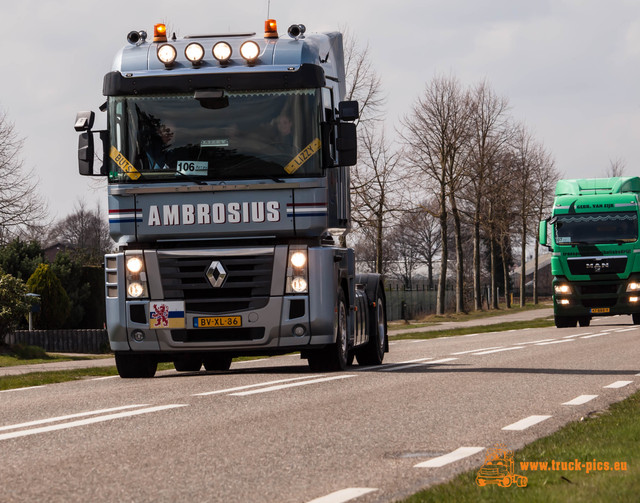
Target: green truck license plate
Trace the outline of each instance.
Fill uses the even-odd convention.
[[[240,327],[242,326],[242,320],[241,316],[229,316],[225,317],[199,317],[193,319],[193,324],[194,328],[217,328]]]
[[[591,308],[590,311],[591,314],[605,313],[609,313],[610,312],[610,308]]]

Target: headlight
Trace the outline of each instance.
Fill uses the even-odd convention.
[[[193,42],[186,46],[185,53],[185,57],[195,66],[199,65],[204,57],[205,52],[203,47],[199,43]]]
[[[226,42],[219,42],[214,45],[212,50],[213,56],[221,63],[226,63],[230,58],[232,54],[232,50],[230,45]]]
[[[296,245],[291,246],[289,251],[287,272],[286,285],[286,293],[291,294],[291,293],[296,294],[308,293],[308,278],[307,257],[308,251],[307,247]]]
[[[301,268],[305,266],[306,262],[306,254],[302,252],[294,252],[291,256],[291,264],[296,268]]]
[[[125,266],[126,286],[127,296],[130,298],[145,298],[149,296],[148,291],[147,277],[143,255],[143,252],[139,250],[134,250],[125,252]]]
[[[163,44],[158,48],[157,53],[158,58],[164,65],[168,67],[172,66],[175,61],[177,54],[176,49],[172,45],[168,44]]]
[[[569,294],[571,293],[571,289],[570,285],[566,284],[556,284],[558,285],[554,285],[554,288],[555,294]]]
[[[255,61],[258,57],[260,53],[260,48],[256,42],[252,41],[247,41],[242,44],[240,48],[240,54],[247,62],[251,63]]]
[[[632,281],[628,283],[626,290],[627,292],[631,292],[640,291],[640,283],[639,283],[635,281]]]

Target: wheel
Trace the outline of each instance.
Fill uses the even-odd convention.
[[[221,354],[210,354],[203,357],[203,362],[204,366],[207,371],[222,371],[229,370],[232,362],[233,357],[229,355]]]
[[[183,355],[174,359],[174,366],[177,371],[199,371],[202,366],[202,359],[200,355],[194,354],[187,355]]]
[[[584,316],[586,317],[580,317],[578,321],[580,327],[588,327],[590,324],[591,318],[588,316]]]
[[[365,346],[357,350],[356,355],[357,360],[360,365],[380,365],[383,360],[387,342],[387,329],[385,313],[385,308],[382,296],[378,295],[373,316],[370,317],[370,329],[369,340]]]
[[[507,488],[511,486],[512,482],[510,476],[505,476],[502,480],[500,486],[503,487]]]
[[[336,342],[321,350],[317,350],[310,353],[308,359],[308,363],[311,370],[315,372],[338,370],[343,370],[347,368],[348,360],[347,319],[346,303],[344,292],[341,287],[337,292],[337,297],[334,321],[334,331]]]
[[[126,353],[116,353],[115,355],[116,367],[121,378],[150,378],[155,375],[157,368],[157,362],[155,358],[149,355],[134,354]]]
[[[632,317],[633,324],[638,325],[640,325],[640,313],[634,313],[633,312]]]

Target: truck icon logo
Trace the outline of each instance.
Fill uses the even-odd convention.
[[[219,261],[213,261],[209,266],[206,272],[206,276],[210,284],[215,288],[220,288],[224,283],[227,276],[227,272]]]
[[[492,484],[498,485],[500,487],[509,487],[514,484],[519,487],[526,487],[528,481],[527,477],[516,474],[514,468],[514,456],[513,452],[502,445],[496,445],[494,448],[489,450],[484,463],[477,473],[476,480],[476,484],[481,487]]]

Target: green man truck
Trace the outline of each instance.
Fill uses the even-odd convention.
[[[640,177],[617,177],[613,178],[560,180],[557,184],[551,217],[540,223],[539,242],[549,248],[552,253],[551,266],[555,322],[557,327],[589,326],[592,316],[632,315],[633,323],[640,324],[640,244],[638,240],[638,217],[640,186]]]
[[[342,370],[356,358],[359,364],[379,365],[388,349],[385,294],[380,274],[356,275],[354,250],[340,246],[340,239],[350,228],[349,166],[356,164],[358,102],[345,101],[345,68],[341,33],[306,34],[305,25],[293,24],[281,38],[274,20],[266,21],[264,35],[249,34],[168,36],[165,24],[155,25],[152,41],[145,31],[132,31],[103,81],[107,129],[93,132],[94,112],[79,112],[74,127],[80,133],[78,150],[80,175],[107,177],[110,233],[117,248],[105,257],[107,331],[121,378],[153,377],[158,362],[169,361],[180,371],[227,370],[235,356],[280,354],[299,351],[313,371]],[[104,154],[102,167],[95,163],[94,132]]]

